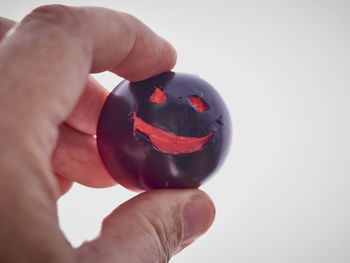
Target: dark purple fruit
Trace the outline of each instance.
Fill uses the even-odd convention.
[[[220,167],[226,156],[230,145],[231,125],[228,111],[222,99],[212,86],[197,76],[183,73],[166,72],[146,80],[137,82],[122,81],[108,97],[104,105],[97,128],[97,140],[99,152],[108,171],[117,182],[130,189],[137,190],[144,190],[160,188],[194,188],[199,186]]]

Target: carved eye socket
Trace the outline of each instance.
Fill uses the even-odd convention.
[[[190,98],[189,96],[189,99],[194,107],[196,108],[196,110],[200,112],[201,113],[202,113],[208,110],[209,108],[208,104],[203,100],[199,97],[195,96],[191,96]]]
[[[156,104],[160,104],[164,103],[167,99],[167,96],[165,94],[160,88],[156,87],[155,88],[155,89],[151,96],[150,97],[150,101]]]

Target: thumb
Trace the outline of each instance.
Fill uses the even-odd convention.
[[[197,189],[175,190],[156,190],[143,193],[128,201],[116,209],[104,220],[100,236],[95,240],[83,244],[77,251],[80,262],[121,262],[125,263],[130,262],[136,263],[141,262],[145,263],[152,262],[168,262],[171,256],[175,254],[198,237],[206,232],[213,222],[215,215],[215,209],[213,204],[209,197],[203,192]]]

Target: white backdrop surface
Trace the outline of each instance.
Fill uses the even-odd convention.
[[[184,1],[138,1],[134,0],[116,1],[38,1],[26,0],[8,1],[0,0],[0,16],[18,20],[39,5],[53,3],[102,6],[131,13],[173,44],[178,51],[178,62],[174,71],[195,73],[207,80],[219,90],[230,109],[234,132],[231,152],[224,166],[202,189],[208,192],[216,204],[217,210],[216,220],[208,233],[170,261],[175,263],[190,262],[275,263],[350,262],[350,76],[350,1],[302,1],[298,0],[282,1],[242,1]],[[61,227],[70,242],[75,246],[96,236],[103,218],[122,202],[135,195],[119,186],[106,189],[91,189],[75,184],[71,191],[59,200],[58,204]],[[112,90],[121,79],[107,72],[95,76],[107,89]]]

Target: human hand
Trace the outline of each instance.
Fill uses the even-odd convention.
[[[61,6],[44,6],[35,10],[16,25],[10,20],[0,18],[0,144],[2,148],[0,155],[0,262],[166,262],[173,255],[189,244],[209,228],[214,218],[214,206],[206,194],[197,189],[177,190],[157,190],[143,193],[121,205],[104,220],[100,236],[76,249],[71,247],[59,229],[58,225],[56,199],[68,189],[74,181],[93,187],[106,187],[115,184],[104,167],[98,154],[94,135],[100,111],[108,92],[101,87],[89,74],[109,70],[131,81],[141,80],[171,69],[175,63],[176,53],[172,47],[135,18],[129,15],[101,8],[76,8]]]

